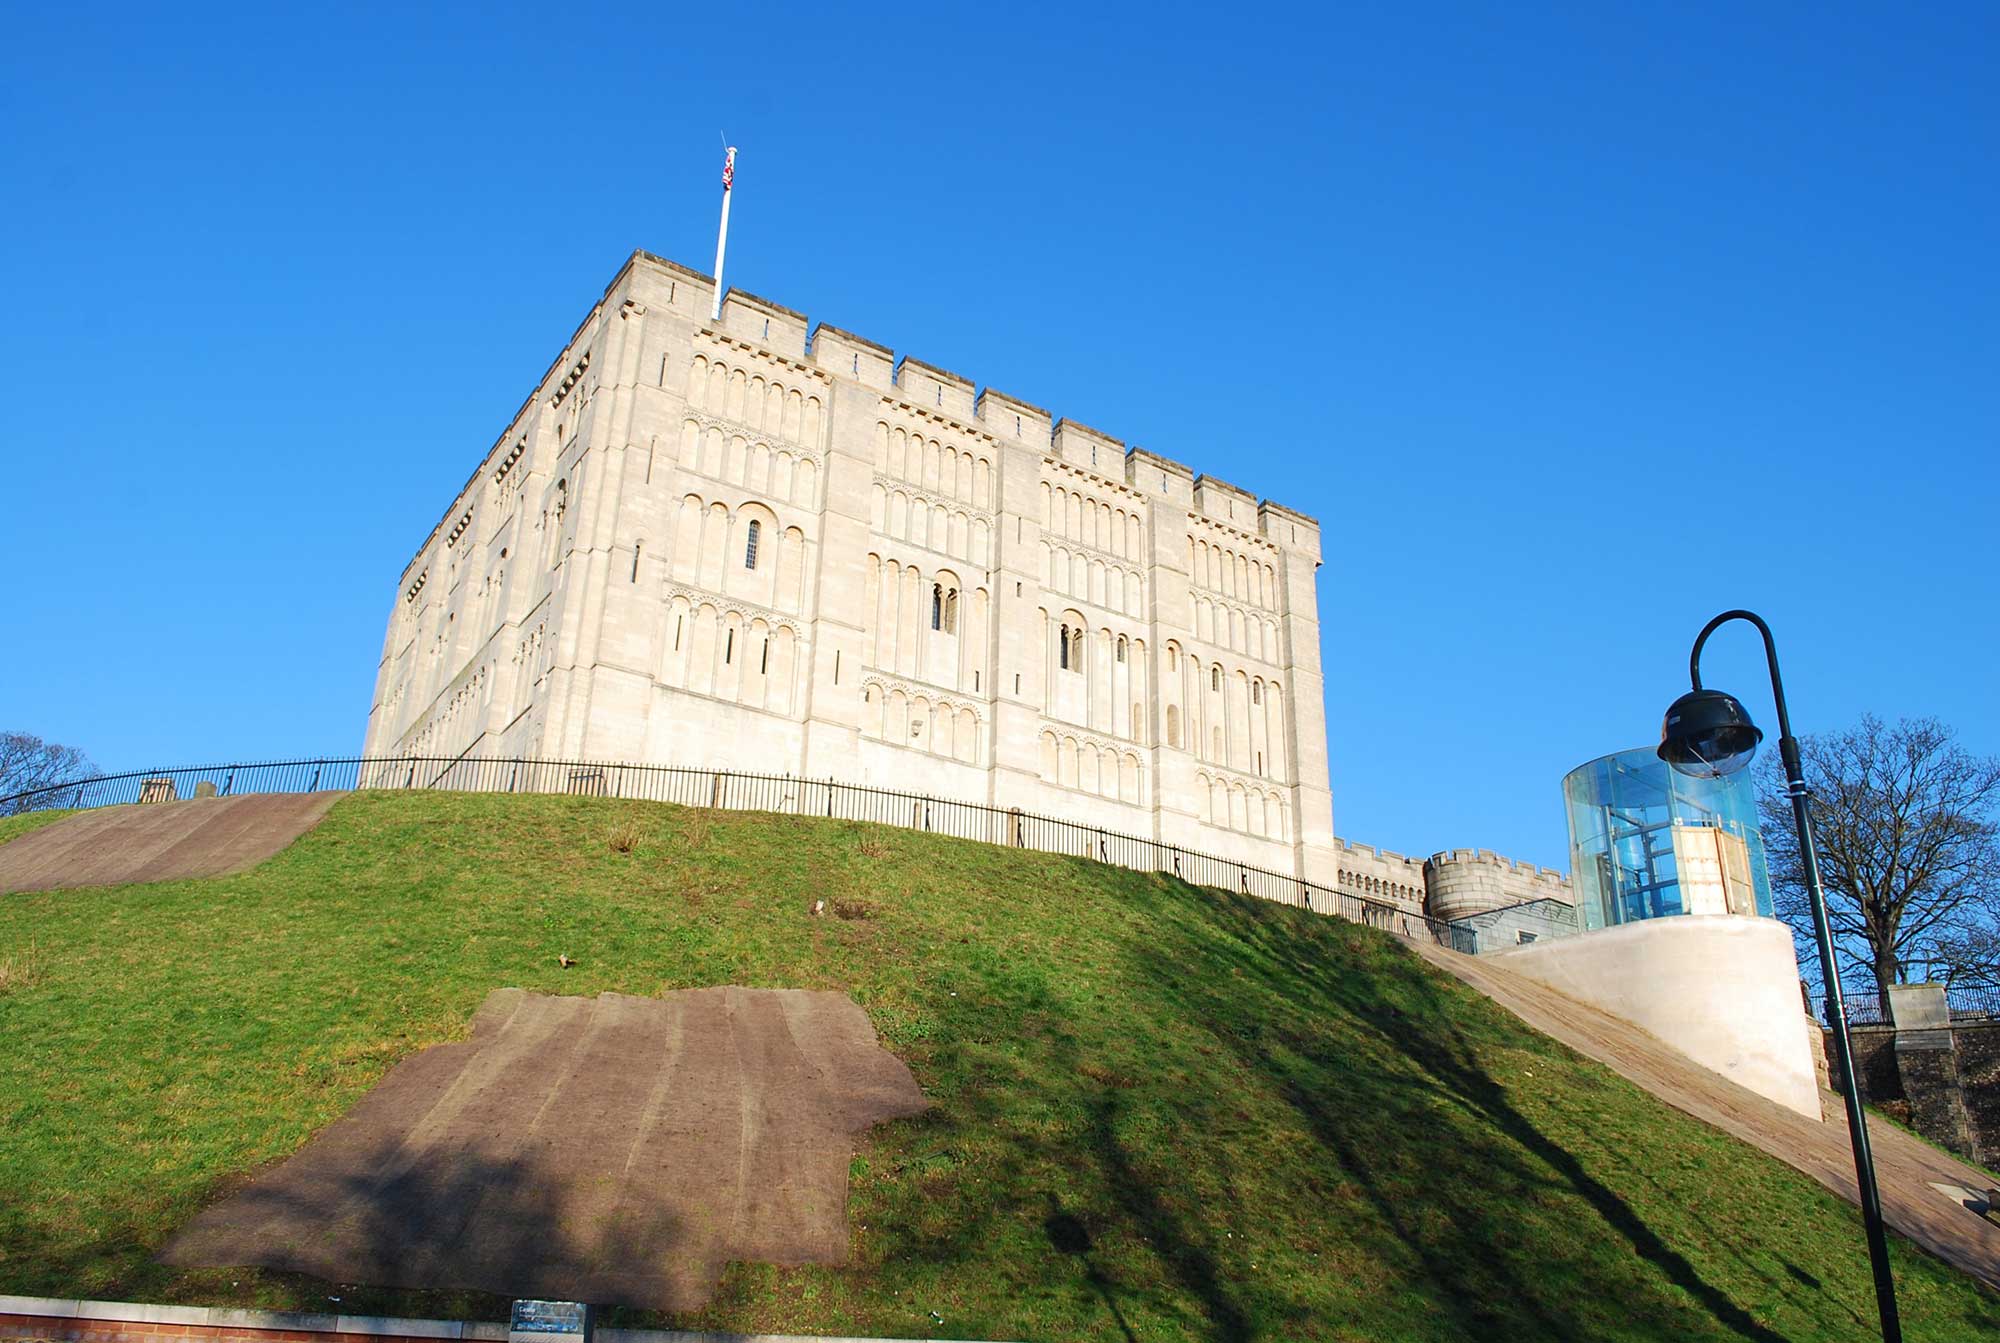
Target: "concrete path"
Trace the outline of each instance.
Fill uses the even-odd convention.
[[[1610,1068],[1671,1105],[1769,1153],[1851,1202],[1859,1202],[1842,1097],[1822,1091],[1823,1123],[1815,1123],[1704,1068],[1640,1028],[1484,959],[1405,939],[1413,951],[1506,1008],[1533,1027]],[[1895,1230],[1966,1272],[2000,1289],[2000,1228],[1932,1184],[1984,1191],[1993,1180],[1884,1121],[1871,1120],[1868,1126],[1885,1217]]]
[[[0,845],[0,893],[214,877],[247,870],[275,855],[320,821],[344,791],[324,791],[304,794],[258,794],[106,808],[85,812]]]

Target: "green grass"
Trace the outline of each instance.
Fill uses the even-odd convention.
[[[169,1270],[149,1258],[171,1231],[237,1177],[294,1150],[416,1048],[463,1035],[472,1010],[499,985],[575,994],[731,984],[845,989],[859,1001],[935,1102],[927,1115],[878,1128],[852,1166],[852,1265],[843,1269],[732,1265],[712,1306],[674,1325],[745,1330],[1040,1339],[1843,1340],[1868,1336],[1875,1315],[1858,1216],[1802,1175],[1688,1118],[1543,1037],[1369,929],[1089,863],[846,823],[569,798],[380,793],[350,797],[300,842],[251,874],[210,881],[0,897],[0,960],[33,947],[34,972],[0,1001],[0,1292],[321,1308],[332,1293],[352,1312],[497,1314],[495,1300],[373,1291],[260,1272]],[[1895,1256],[1908,1338],[1942,1343],[2000,1334],[2000,1299],[1901,1241]],[[866,917],[810,917],[816,897]]]
[[[42,810],[26,812],[11,816],[0,817],[0,844],[75,814],[70,810]]]

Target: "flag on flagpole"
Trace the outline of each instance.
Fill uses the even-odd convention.
[[[725,164],[722,175],[722,184],[725,191],[731,190],[733,182],[733,171],[734,161],[737,151],[735,147],[726,147]]]

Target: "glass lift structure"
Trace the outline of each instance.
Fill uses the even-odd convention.
[[[1598,758],[1569,772],[1563,784],[1572,850],[1572,878],[1581,928],[1587,931],[1648,919],[1686,914],[1771,916],[1772,908],[1754,789],[1748,772],[1701,779],[1673,770],[1650,748],[1638,748]]]

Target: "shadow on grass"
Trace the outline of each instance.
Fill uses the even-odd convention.
[[[926,1072],[968,1079],[919,1125],[919,1152],[985,1139],[996,1148],[978,1190],[940,1191],[930,1217],[893,1218],[888,1253],[971,1270],[1009,1221],[1033,1217],[1050,1249],[1050,1271],[1101,1302],[1105,1337],[1315,1338],[1373,1329],[1379,1336],[1557,1340],[1718,1338],[1783,1343],[1560,1142],[1518,1109],[1481,1061],[1481,1044],[1504,1049],[1519,1033],[1384,936],[1335,924],[1302,936],[1301,919],[1256,900],[1188,890],[1164,879],[1134,878],[1127,886],[1150,931],[1100,970],[1119,998],[1144,994],[1164,1004],[1156,1018],[1182,1028],[1173,1037],[1150,1037],[1136,1020],[1126,1041],[1138,1081],[1078,1042],[1090,1029],[1065,1019],[1044,980],[1018,966],[992,968],[969,998],[1025,1027],[1004,1049],[974,1030],[941,1034]],[[1303,1284],[1273,1264],[1326,1266],[1321,1251],[1375,1284]],[[1037,1190],[1039,1209],[993,1191]]]

